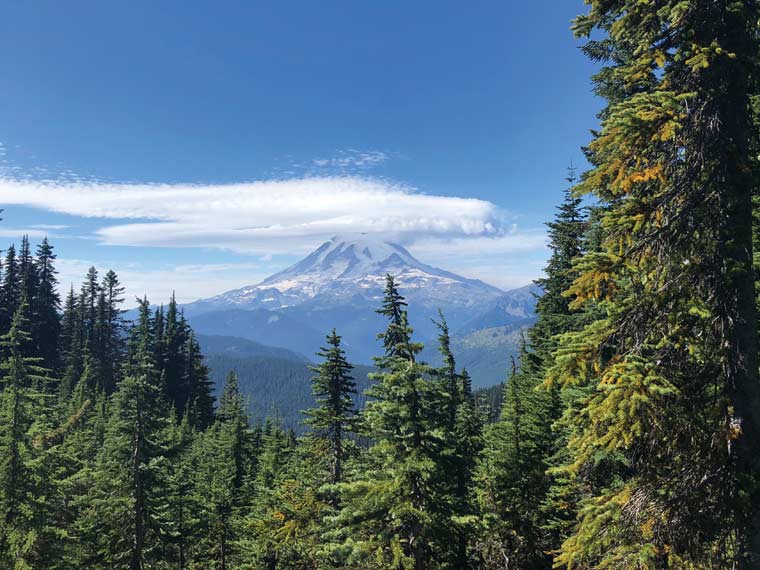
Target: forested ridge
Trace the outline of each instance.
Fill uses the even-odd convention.
[[[408,321],[404,295],[390,274],[378,312],[386,319],[366,394],[357,394],[357,372],[345,358],[340,331],[328,331],[311,373],[313,401],[303,413],[304,433],[297,436],[276,418],[252,421],[235,373],[231,372],[217,401],[198,342],[173,299],[165,309],[139,299],[139,317],[128,324],[123,317],[123,288],[115,272],[89,271],[80,290],[59,296],[53,247],[45,240],[33,251],[27,239],[5,251],[0,286],[0,569],[406,569],[760,569],[760,382],[758,378],[757,306],[760,301],[760,245],[758,79],[760,2],[752,0],[588,0],[589,11],[573,23],[588,56],[601,64],[592,85],[607,102],[585,153],[591,168],[578,176],[571,168],[563,199],[548,227],[550,253],[537,304],[537,317],[505,378],[502,394],[473,392],[468,374],[455,361],[445,314],[438,318],[440,365],[426,363]]]

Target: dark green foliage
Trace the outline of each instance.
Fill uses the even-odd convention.
[[[43,366],[51,370],[58,370],[59,366],[58,347],[61,324],[59,316],[60,305],[61,301],[57,289],[58,282],[56,276],[57,272],[54,266],[56,256],[46,237],[37,248],[34,269],[36,276],[36,288],[34,292],[33,321],[35,325],[32,335],[35,343],[35,354],[42,358]]]
[[[11,245],[7,250],[3,264],[3,270],[2,281],[0,284],[0,313],[0,332],[6,333],[9,330],[13,316],[20,306],[23,295],[21,280],[15,246]]]
[[[21,569],[43,564],[46,546],[42,540],[46,514],[45,493],[44,487],[46,482],[39,463],[40,452],[34,441],[34,428],[45,408],[45,398],[43,392],[46,381],[46,371],[39,366],[40,359],[26,356],[25,351],[30,339],[29,324],[25,317],[28,307],[24,301],[17,309],[11,321],[10,330],[3,336],[0,344],[6,357],[0,366],[2,373],[2,391],[0,395],[0,425],[4,426],[0,432],[0,561],[3,567],[11,569]]]
[[[587,252],[575,266],[578,274],[569,291],[573,308],[594,316],[580,331],[562,334],[550,374],[552,381],[581,396],[566,416],[569,435],[564,476],[575,478],[581,494],[578,519],[562,547],[556,563],[576,568],[636,567],[641,568],[756,568],[760,562],[760,383],[758,379],[756,313],[752,266],[752,205],[753,177],[750,96],[757,92],[760,3],[753,1],[677,1],[591,0],[588,13],[575,20],[576,34],[604,38],[587,42],[585,53],[605,66],[594,78],[596,91],[609,102],[586,153],[593,168],[585,174],[575,191],[593,195],[599,202],[599,247]]]
[[[308,363],[298,360],[264,356],[230,356],[219,354],[212,354],[205,359],[217,397],[221,395],[225,380],[229,373],[234,371],[237,375],[242,393],[252,395],[246,404],[252,418],[262,421],[275,406],[280,415],[283,426],[301,433],[305,428],[301,411],[312,407],[314,403],[310,382],[313,374]],[[355,409],[361,409],[366,399],[364,392],[369,386],[371,382],[368,377],[374,369],[368,366],[355,365],[352,372],[357,386],[357,393],[353,398]]]
[[[167,489],[159,468],[159,460],[167,454],[165,405],[160,397],[151,349],[147,302],[142,302],[140,310],[140,317],[131,334],[128,364],[125,375],[113,397],[102,447],[97,456],[96,468],[84,515],[88,533],[95,538],[97,545],[90,564],[121,567],[140,570],[158,558],[157,543],[162,532],[160,510]]]
[[[356,386],[350,374],[352,367],[346,360],[344,351],[340,347],[341,338],[334,329],[327,337],[327,348],[322,348],[318,354],[324,361],[312,369],[316,374],[312,380],[312,390],[318,406],[305,412],[306,418],[305,423],[313,428],[316,442],[323,443],[320,449],[329,455],[330,474],[329,481],[334,484],[340,483],[342,479],[342,468],[347,452],[346,438],[356,429],[356,413],[352,398],[356,391]]]

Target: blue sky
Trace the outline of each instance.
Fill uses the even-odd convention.
[[[546,257],[542,226],[561,197],[567,163],[583,163],[580,147],[588,141],[600,103],[589,91],[593,66],[583,58],[569,29],[571,17],[583,11],[582,1],[392,1],[150,2],[14,1],[0,7],[0,200],[6,207],[0,236],[7,244],[25,231],[35,240],[47,233],[58,250],[62,282],[77,280],[90,264],[119,271],[131,294],[144,294],[162,302],[174,288],[184,301],[255,282],[296,260],[336,232],[377,231],[404,242],[421,260],[508,288],[536,278]]]

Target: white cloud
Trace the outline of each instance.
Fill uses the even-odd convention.
[[[31,228],[12,228],[0,226],[0,238],[8,238],[20,241],[22,236],[27,236],[31,239],[41,239],[47,236],[50,237],[50,233],[39,229]]]
[[[61,292],[64,297],[72,285],[78,290],[89,268],[94,265],[101,275],[113,268],[117,273],[121,282],[126,287],[125,304],[129,308],[135,305],[134,298],[146,296],[154,304],[166,303],[174,292],[179,303],[190,302],[250,283],[258,283],[271,273],[266,267],[258,263],[190,264],[171,266],[150,267],[139,263],[127,263],[123,261],[107,262],[93,262],[88,260],[67,258],[59,258],[56,263]]]
[[[507,233],[497,236],[482,236],[466,238],[436,239],[424,236],[417,240],[410,249],[413,254],[431,265],[438,266],[471,278],[476,278],[506,290],[526,285],[542,275],[545,259],[547,236],[544,229],[537,229],[521,231],[513,226]]]
[[[41,230],[59,230],[71,228],[69,225],[57,224],[34,224],[30,227]]]
[[[419,236],[446,238],[497,237],[509,232],[504,213],[491,203],[484,200],[421,194],[405,186],[378,179],[355,177],[317,177],[223,185],[114,184],[85,182],[81,183],[0,179],[0,203],[28,206],[76,216],[131,221],[107,225],[95,231],[101,242],[112,245],[188,247],[214,247],[261,254],[303,252],[336,233],[355,232],[392,233],[407,243]]]
[[[41,181],[0,177],[0,204],[23,206],[102,221],[88,237],[108,246],[215,248],[256,255],[247,263],[183,265],[125,263],[123,251],[114,263],[94,263],[101,271],[113,267],[128,287],[130,305],[135,295],[165,302],[176,287],[179,300],[185,302],[257,282],[281,267],[271,256],[285,254],[292,260],[309,252],[334,235],[355,232],[381,233],[406,245],[422,261],[505,288],[522,286],[540,275],[545,255],[546,234],[543,229],[518,229],[513,223],[514,218],[486,200],[424,194],[406,186],[382,179],[351,176],[297,178],[222,185],[105,183],[87,180],[65,179]],[[91,262],[81,260],[60,259],[61,282],[65,289],[72,282],[78,287]],[[37,240],[50,230],[65,229],[64,225],[36,224],[26,229],[13,229],[0,226],[0,237],[17,238],[25,233]],[[351,161],[384,161],[384,156],[351,156]]]

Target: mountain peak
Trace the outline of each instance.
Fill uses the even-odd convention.
[[[302,260],[257,284],[226,293],[208,300],[213,304],[266,308],[275,309],[313,303],[324,306],[363,300],[374,304],[381,297],[387,273],[394,275],[405,296],[436,307],[452,304],[462,306],[481,304],[502,296],[505,292],[478,280],[470,279],[422,263],[401,245],[382,235],[361,233],[335,235]]]

